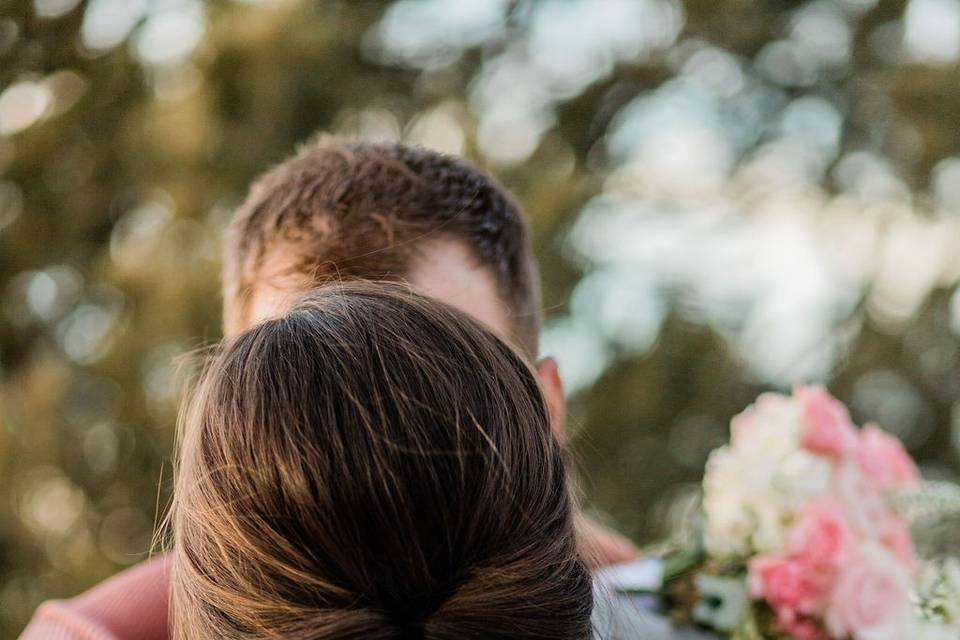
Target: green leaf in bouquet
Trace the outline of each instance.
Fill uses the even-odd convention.
[[[761,626],[757,618],[755,610],[751,607],[747,607],[737,626],[731,631],[730,640],[765,640],[761,630]]]
[[[646,547],[641,555],[660,558],[663,564],[663,581],[665,585],[701,567],[707,560],[707,556],[703,541],[703,526],[702,517],[698,512],[686,516],[680,531],[676,532],[668,540]]]
[[[706,561],[706,555],[704,549],[702,547],[679,549],[662,556],[663,568],[664,582],[668,582],[701,566]]]
[[[747,607],[737,627],[730,632],[729,640],[791,640],[791,636],[780,632],[776,630],[775,617],[771,609],[763,603],[755,603]]]

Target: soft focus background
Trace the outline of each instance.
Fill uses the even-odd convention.
[[[176,355],[219,338],[219,234],[252,177],[318,130],[416,143],[467,156],[499,177],[522,200],[535,228],[548,312],[544,351],[558,355],[571,392],[573,441],[590,510],[643,542],[663,534],[692,493],[709,450],[725,440],[727,421],[763,389],[787,389],[797,381],[823,381],[851,406],[857,421],[875,420],[904,439],[929,478],[957,478],[960,467],[960,66],[960,0],[400,0],[394,1],[0,0],[0,638],[15,635],[41,599],[73,594],[145,556],[158,512],[168,496],[176,391]]]

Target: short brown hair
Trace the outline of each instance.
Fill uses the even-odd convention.
[[[355,284],[320,288],[283,317],[256,325],[227,345],[208,368],[181,422],[182,443],[174,499],[173,625],[175,638],[226,639],[459,640],[465,638],[540,640],[588,640],[592,605],[591,576],[577,553],[563,452],[549,430],[547,410],[531,368],[516,352],[463,313],[395,286]]]
[[[296,272],[307,275],[316,286],[334,279],[398,280],[407,277],[412,255],[422,240],[439,237],[462,241],[472,255],[493,275],[498,291],[511,313],[512,337],[529,355],[535,355],[540,324],[538,279],[525,222],[512,198],[489,177],[461,160],[429,150],[395,143],[370,143],[323,136],[259,178],[252,186],[247,199],[236,212],[227,239],[225,255],[225,324],[234,333],[249,322],[249,301],[257,283],[258,271],[268,250],[278,247],[293,252]]]

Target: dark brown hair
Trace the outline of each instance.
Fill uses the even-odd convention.
[[[547,410],[534,375],[522,357],[465,314],[392,285],[354,284],[321,288],[283,317],[255,326],[229,343],[208,367],[184,414],[172,519],[174,540],[173,615],[175,638],[415,639],[448,640],[469,638],[502,639],[583,640],[590,637],[591,577],[577,552],[563,452],[549,430]]]
[[[275,249],[291,252],[298,273],[309,277],[312,287],[336,279],[401,280],[407,276],[413,256],[425,239],[445,238],[462,242],[475,259],[493,275],[499,294],[510,310],[514,340],[529,354],[535,356],[540,325],[538,280],[525,223],[516,204],[500,186],[466,162],[433,151],[394,143],[370,143],[323,136],[262,176],[252,186],[247,199],[235,214],[225,245],[225,323],[229,334],[245,327],[249,320],[249,305],[265,255]]]

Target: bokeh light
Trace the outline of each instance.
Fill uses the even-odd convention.
[[[570,398],[569,436],[587,509],[644,543],[666,533],[688,513],[707,452],[725,440],[727,422],[760,392],[804,382],[826,382],[862,422],[872,419],[903,438],[928,477],[957,480],[960,471],[960,215],[960,4],[955,0],[806,0],[794,3],[694,2],[690,0],[386,0],[371,2],[284,0],[15,0],[0,9],[0,634],[12,638],[42,599],[69,596],[148,555],[155,521],[167,500],[177,401],[193,369],[183,355],[220,338],[219,249],[222,230],[253,177],[321,130],[376,140],[401,140],[468,157],[512,189],[530,216],[544,285],[543,353],[557,356]]]

